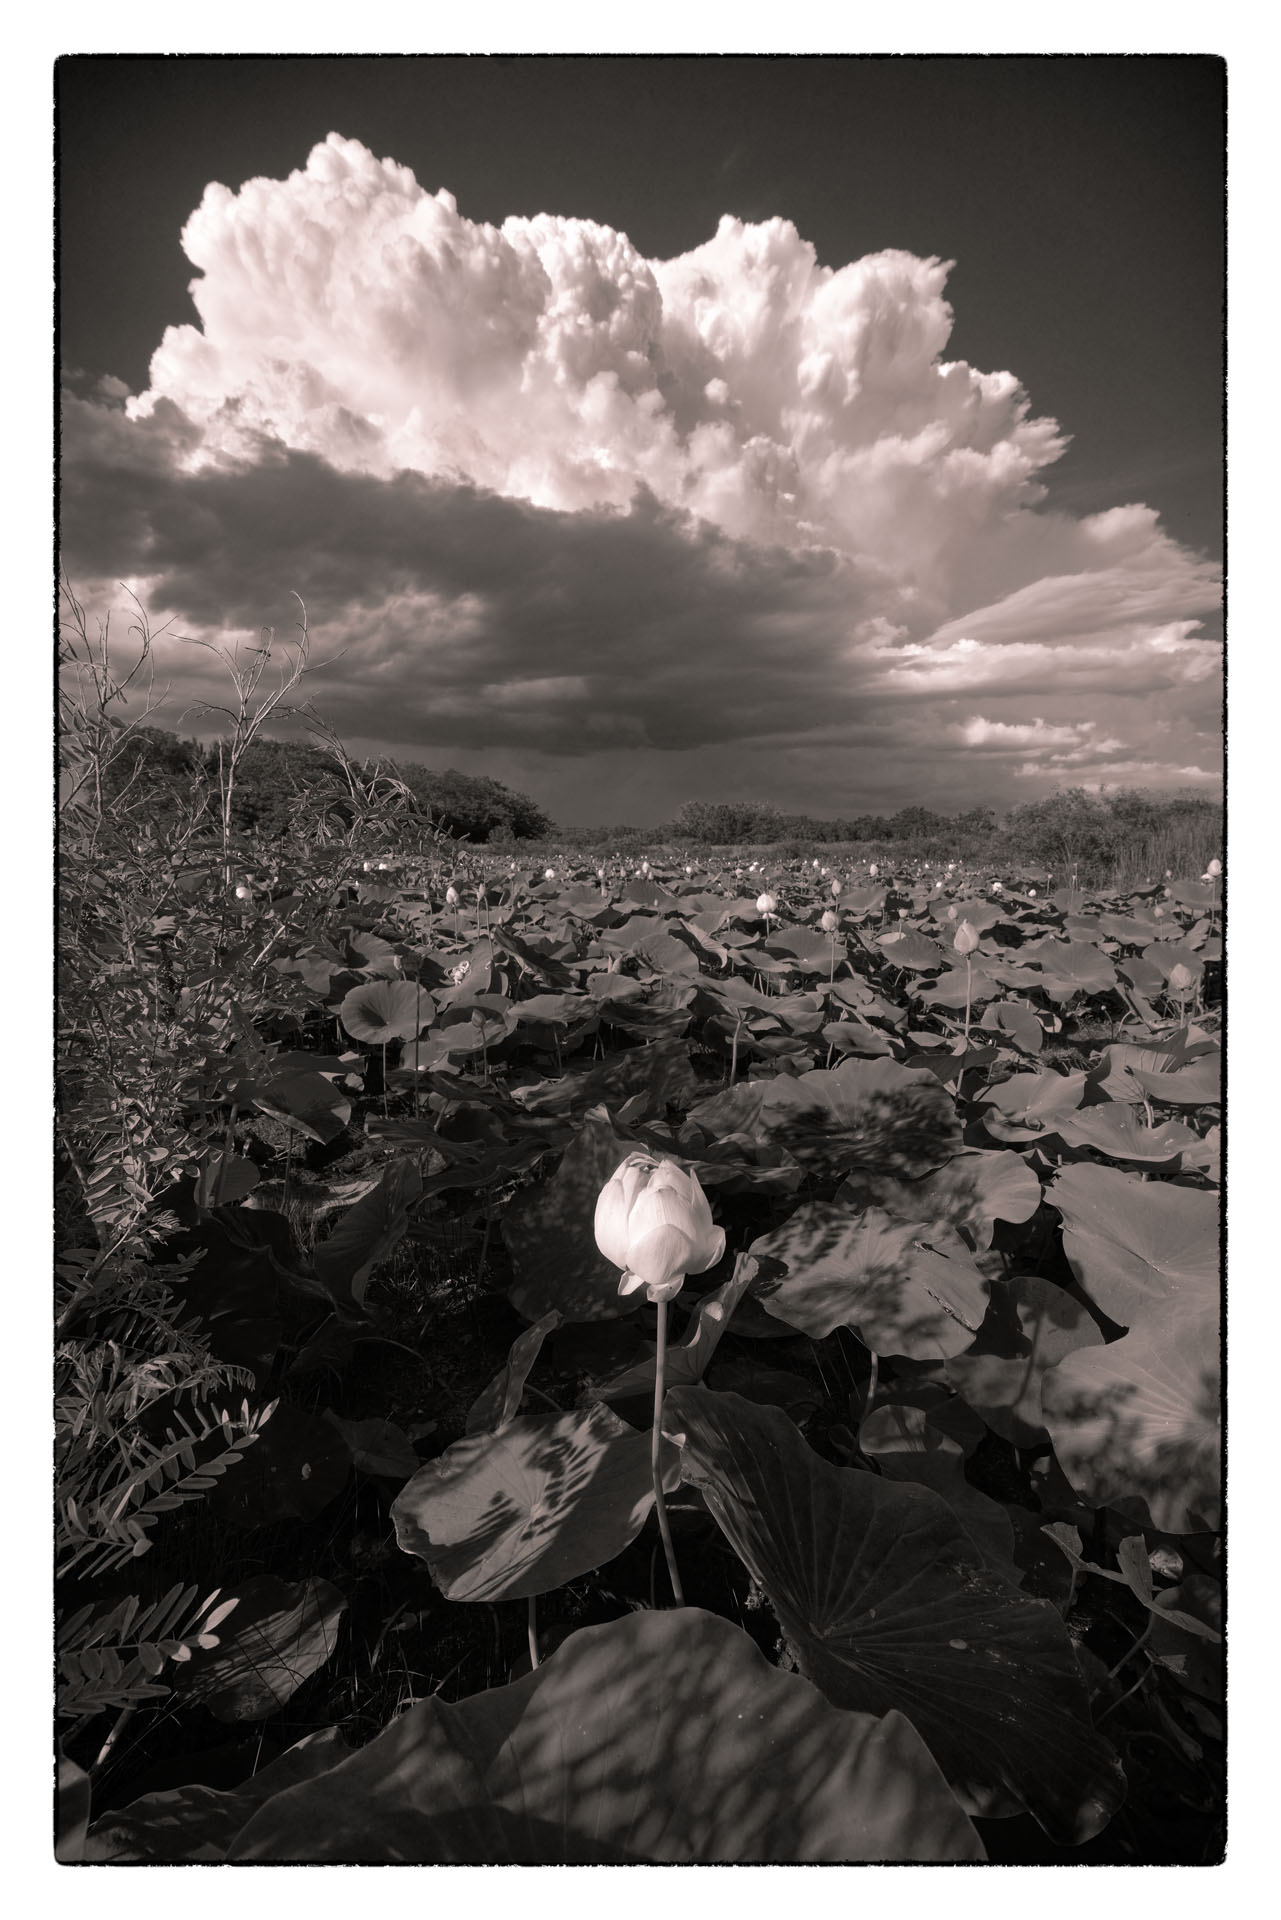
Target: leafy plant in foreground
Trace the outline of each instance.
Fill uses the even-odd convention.
[[[217,1790],[177,1775],[164,1801],[130,1787],[142,1769],[120,1745],[96,1777],[84,1856],[103,1859],[637,1860],[951,1858],[1206,1858],[1214,1852],[1222,1743],[1214,1386],[1202,1364],[1216,1331],[1218,1026],[1196,991],[1218,941],[1210,880],[1124,895],[1017,873],[702,864],[689,848],[626,861],[397,848],[392,813],[365,834],[244,846],[247,896],[175,896],[176,1015],[207,1018],[190,1058],[187,1172],[154,1193],[143,1224],[173,1213],[142,1265],[195,1260],[173,1288],[217,1350],[253,1366],[252,1396],[281,1402],[242,1464],[175,1514],[186,1560],[138,1591],[140,1614],[176,1582],[238,1601],[212,1648],[174,1624],[163,1717],[139,1714],[142,1754],[257,1720],[266,1744],[252,1774]],[[137,1623],[111,1619],[128,1566],[67,1588],[63,1613],[128,1664]],[[681,1218],[655,1217],[657,1266],[632,1260],[633,1168],[679,1167]],[[164,1400],[138,1424],[164,1500],[187,1467]],[[119,1338],[88,1318],[104,1248],[77,1246],[64,1333]],[[661,1497],[688,1604],[660,1609]],[[100,1736],[87,1715],[71,1717],[71,1752],[91,1765]],[[129,1370],[164,1326],[138,1313]],[[786,1728],[789,1779],[762,1741]],[[646,1283],[620,1295],[620,1264]]]

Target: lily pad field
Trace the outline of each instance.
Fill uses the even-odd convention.
[[[1220,1403],[1221,874],[1173,874],[1122,894],[1024,868],[875,867],[817,847],[804,859],[655,846],[644,860],[396,839],[395,821],[363,817],[258,843],[106,811],[64,836],[60,855],[56,1336],[57,1858],[70,1863],[756,1864],[818,1862],[1214,1863],[1225,1849]]]

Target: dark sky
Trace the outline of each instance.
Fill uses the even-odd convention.
[[[450,188],[469,219],[499,223],[511,213],[566,212],[623,230],[647,257],[670,257],[700,244],[727,210],[749,221],[783,214],[834,268],[886,246],[957,261],[947,289],[958,319],[948,352],[985,369],[1014,369],[1041,411],[1063,423],[1073,443],[1051,477],[1051,497],[1083,513],[1136,497],[1157,508],[1174,537],[1216,557],[1222,555],[1223,233],[1224,64],[1213,57],[802,57],[69,58],[58,65],[63,364],[115,374],[138,391],[165,324],[194,318],[178,234],[211,179],[235,189],[257,173],[281,179],[332,129],[412,168],[425,189]]]
[[[314,692],[351,749],[487,773],[533,795],[558,821],[661,821],[685,798],[755,797],[814,814],[1029,800],[1067,784],[1207,788],[1220,780],[1219,599],[1223,495],[1224,64],[1212,57],[88,57],[58,64],[61,561],[95,607],[129,584],[159,621],[209,638],[292,622],[296,590],[334,667]],[[216,685],[176,640],[162,651],[178,724]]]

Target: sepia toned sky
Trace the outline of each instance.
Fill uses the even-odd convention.
[[[64,59],[58,69],[61,559],[91,609],[127,608],[126,583],[170,634],[252,641],[264,623],[288,633],[302,595],[319,654],[342,656],[308,685],[312,699],[354,750],[489,774],[529,793],[563,823],[660,822],[686,798],[752,798],[818,814],[1017,804],[1070,784],[1216,789],[1221,770],[1223,67],[1200,58]],[[216,690],[206,653],[169,636],[160,646],[170,727]]]

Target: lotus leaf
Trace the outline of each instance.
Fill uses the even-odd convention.
[[[987,1565],[945,1500],[928,1489],[832,1466],[810,1450],[786,1414],[701,1387],[677,1389],[668,1396],[663,1427],[681,1447],[681,1475],[699,1488],[721,1530],[770,1598],[802,1668],[834,1704],[869,1713],[904,1712],[921,1734],[964,1805],[989,1814],[1025,1806],[1060,1844],[1079,1844],[1101,1829],[1124,1796],[1124,1780],[1116,1756],[1090,1724],[1087,1696],[1064,1626],[1053,1606],[1027,1598]]]
[[[878,1207],[857,1215],[841,1204],[803,1204],[781,1225],[753,1243],[751,1251],[762,1267],[757,1287],[766,1311],[817,1340],[846,1324],[877,1354],[933,1359],[960,1352],[972,1342],[983,1320],[989,1285],[962,1241],[949,1228],[894,1221]]]
[[[1063,1246],[1074,1271],[1092,1300],[1117,1324],[1129,1326],[1147,1315],[1166,1321],[1172,1308],[1188,1305],[1197,1311],[1216,1304],[1219,1269],[1219,1203],[1210,1191],[1148,1182],[1116,1169],[1082,1164],[1060,1169],[1049,1186],[1048,1198],[1063,1216]]]
[[[981,1859],[983,1848],[916,1732],[896,1711],[881,1717],[834,1708],[810,1682],[771,1667],[741,1630],[711,1614],[688,1608],[674,1613],[642,1613],[575,1632],[534,1674],[450,1706],[435,1698],[417,1702],[355,1756],[268,1801],[249,1821],[230,1850],[235,1861],[460,1864],[744,1864]]]

